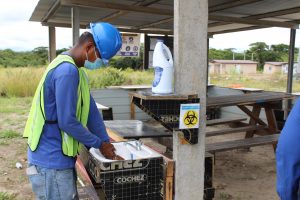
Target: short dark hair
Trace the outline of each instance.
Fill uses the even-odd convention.
[[[93,42],[96,47],[95,41],[94,43],[93,35],[89,32],[85,32],[83,33],[82,33],[78,40],[78,44],[80,45],[86,42],[91,41]]]

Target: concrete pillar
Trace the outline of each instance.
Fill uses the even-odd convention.
[[[79,38],[80,23],[79,14],[79,8],[77,7],[72,7],[71,10],[72,26],[72,33],[73,45],[75,45],[75,44]]]
[[[56,56],[56,36],[55,27],[48,26],[50,27],[48,27],[49,37],[49,46],[48,57],[48,61],[51,62]]]
[[[205,137],[206,95],[207,60],[207,35],[208,13],[208,0],[190,0],[186,1],[178,0],[174,0],[174,42],[175,74],[175,93],[196,93],[199,95],[201,104],[200,117],[199,139],[199,143],[194,145],[184,145],[180,144],[180,140],[178,135],[175,131],[173,138],[173,157],[176,163],[175,176],[175,200],[181,200],[185,199],[192,200],[198,200],[203,198],[204,180]]]

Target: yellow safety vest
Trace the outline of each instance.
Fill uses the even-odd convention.
[[[44,100],[44,87],[43,87],[46,77],[50,70],[54,69],[62,63],[67,62],[71,63],[76,66],[74,60],[70,56],[66,55],[59,55],[50,63],[43,75],[40,81],[34,96],[31,108],[27,122],[24,130],[23,137],[28,137],[28,144],[31,150],[34,151],[36,150],[41,136],[46,119],[45,117]],[[77,120],[81,122],[84,127],[86,127],[88,119],[90,104],[90,94],[89,90],[87,77],[83,69],[75,67],[78,69],[79,75],[78,95],[76,115]],[[80,149],[80,143],[76,140],[70,135],[62,131],[61,130],[62,142],[62,150],[65,155],[73,157],[77,155]]]

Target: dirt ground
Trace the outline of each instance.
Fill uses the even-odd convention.
[[[250,148],[250,151],[240,150],[234,150],[216,153],[214,171],[214,178],[213,182],[216,189],[215,200],[246,200],[250,199],[257,200],[275,200],[279,199],[276,193],[276,164],[274,151],[272,145],[263,145],[265,146],[254,147]],[[244,138],[244,133],[235,134],[223,136],[213,137],[207,139],[207,142],[214,142]]]
[[[266,146],[255,147],[251,148],[249,152],[238,150],[216,153],[214,172],[214,186],[216,189],[215,200],[246,200],[250,199],[257,200],[274,200],[278,199],[276,192],[276,178],[275,157],[272,145],[264,145]],[[33,195],[31,191],[31,187],[25,174],[25,170],[27,163],[26,148],[26,140],[21,137],[29,107],[29,101],[20,100],[13,102],[12,109],[6,106],[3,110],[3,104],[9,105],[10,100],[3,102],[0,98],[0,188],[0,200],[11,200],[16,199],[25,200],[33,199]],[[234,133],[236,134],[208,138],[206,142],[213,142],[244,138],[244,133]],[[19,135],[8,137],[5,132],[7,130],[13,130]],[[20,162],[23,166],[22,170],[16,168],[16,162]]]

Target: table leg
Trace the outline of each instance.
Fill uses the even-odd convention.
[[[270,106],[266,106],[265,109],[265,111],[268,123],[269,135],[278,133],[278,129],[275,115],[273,110]],[[274,143],[273,146],[274,150],[276,149],[277,143]]]
[[[249,123],[249,125],[256,125],[258,123],[262,125],[266,125],[260,118],[259,120],[260,110],[261,112],[261,107],[257,105],[254,105],[253,108],[252,112],[246,107],[242,105],[238,106],[241,110],[245,112],[250,118]],[[253,137],[255,131],[247,131],[245,137],[245,138],[249,138]]]

